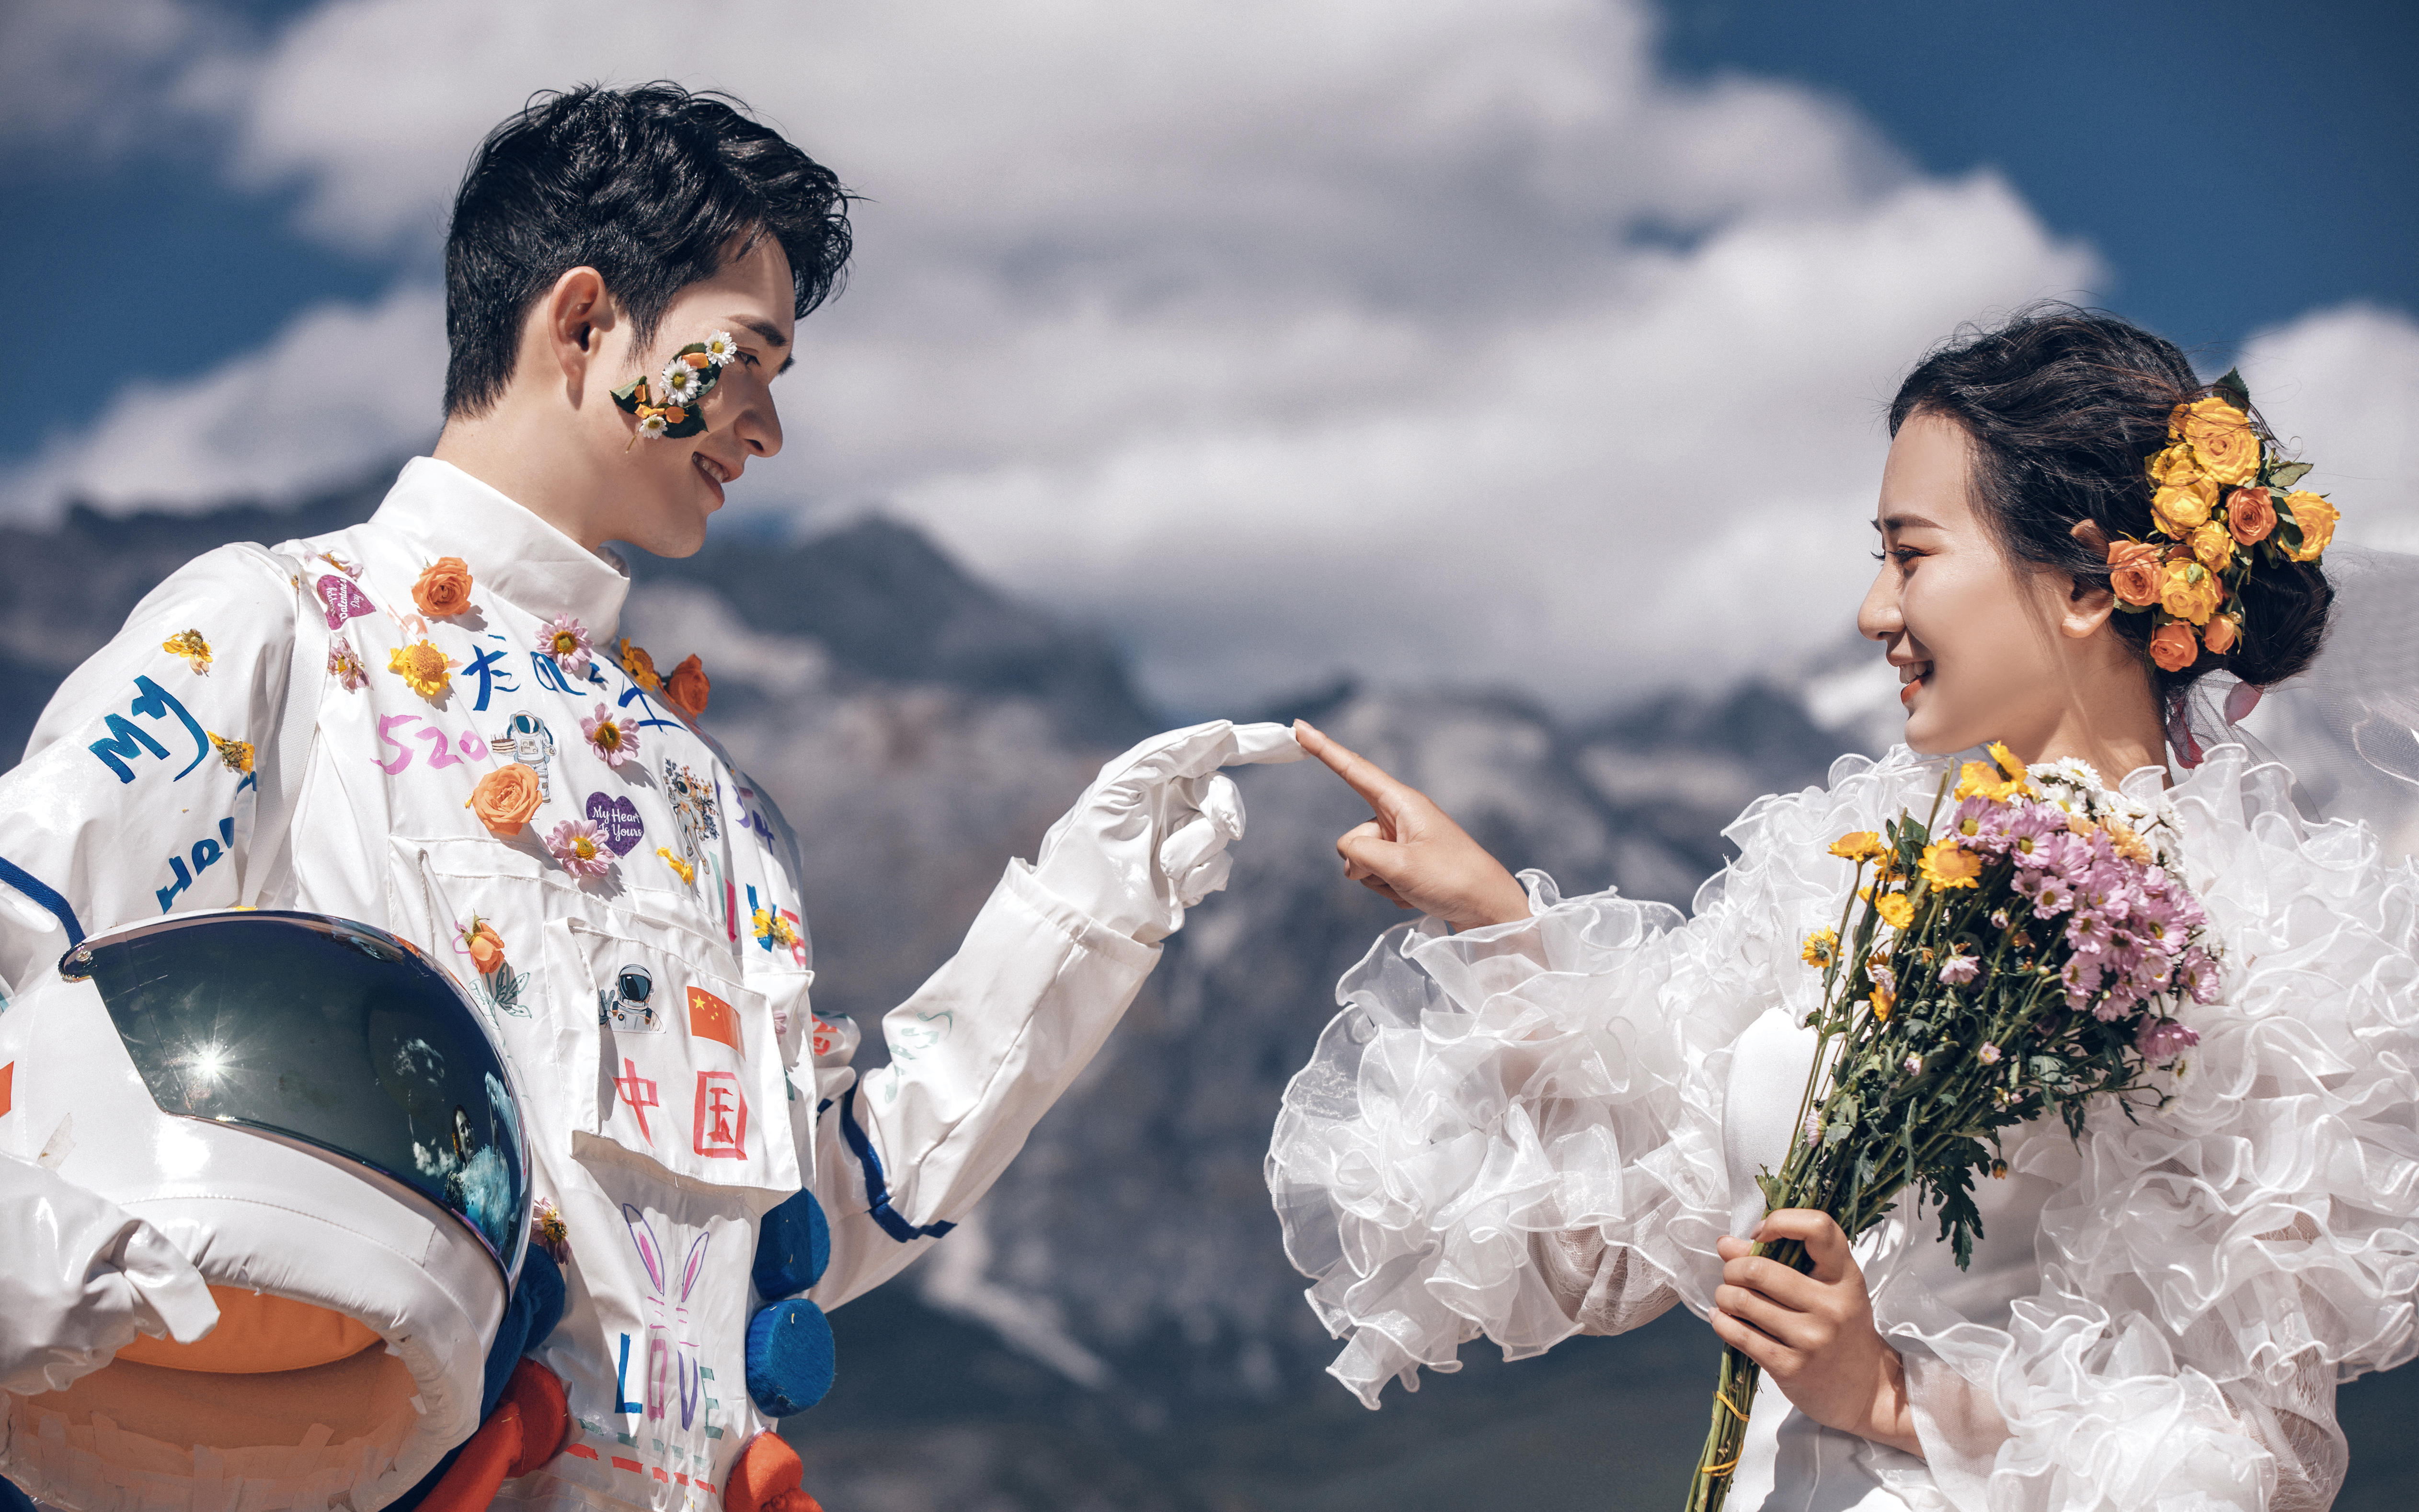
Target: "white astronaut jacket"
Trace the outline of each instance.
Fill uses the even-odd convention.
[[[615,645],[627,573],[450,464],[418,458],[366,524],[307,541],[212,550],[165,580],[49,703],[20,766],[0,779],[0,880],[53,916],[47,933],[0,912],[0,971],[13,987],[53,965],[72,933],[239,902],[331,914],[381,927],[452,966],[489,1015],[518,1077],[536,1196],[558,1208],[568,1235],[566,1317],[538,1357],[564,1380],[576,1427],[564,1452],[501,1497],[547,1506],[712,1507],[737,1451],[767,1423],[747,1398],[744,1361],[757,1220],[804,1185],[831,1220],[833,1258],[810,1297],[828,1309],[893,1274],[969,1211],[1113,1028],[1160,953],[1063,903],[1012,861],[955,956],[885,1022],[893,1063],[860,1081],[849,1066],[855,1028],[813,1018],[793,839],[772,804],[693,724],[623,670]],[[468,805],[480,777],[516,761],[538,773],[544,799],[517,836],[500,837]],[[446,556],[468,564],[471,610],[439,619],[415,609],[415,579]],[[603,874],[578,876],[545,843],[566,820],[594,824]],[[544,650],[557,615],[578,621],[594,643],[593,669],[578,677]],[[603,713],[638,737],[636,757],[609,764],[582,730]],[[390,660],[424,640],[448,664],[424,694]],[[503,946],[486,971],[470,955],[478,924]]]

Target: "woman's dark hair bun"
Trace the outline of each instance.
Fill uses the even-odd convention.
[[[2074,536],[2076,525],[2091,520],[2107,540],[2147,538],[2154,529],[2147,461],[2165,445],[2173,408],[2210,393],[2177,346],[2112,316],[2057,302],[2026,306],[1997,327],[1966,327],[1922,360],[1903,382],[1888,412],[1891,435],[1919,410],[1957,422],[1973,443],[1975,502],[2010,559],[2067,573],[2077,580],[2105,587],[2111,576],[2103,555]],[[2206,672],[2223,668],[2253,685],[2272,686],[2306,669],[2322,644],[2334,593],[2318,564],[2261,561],[2238,592],[2241,637],[2226,655],[2202,652],[2177,672],[2152,668],[2162,697],[2173,697]],[[2120,612],[2113,618],[2117,631],[2147,655],[2153,616]]]

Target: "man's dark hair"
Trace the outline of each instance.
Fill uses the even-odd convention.
[[[834,174],[727,100],[659,82],[624,90],[590,86],[543,94],[489,133],[474,156],[456,197],[446,250],[448,365],[445,403],[448,417],[483,414],[500,399],[513,373],[523,322],[532,304],[566,271],[580,265],[595,269],[643,348],[677,291],[711,276],[769,235],[787,253],[795,286],[795,314],[801,319],[837,290],[851,247],[847,194]]]

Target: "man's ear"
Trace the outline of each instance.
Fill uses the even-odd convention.
[[[2113,615],[2117,602],[2113,588],[2105,581],[2096,583],[2077,575],[2070,579],[2071,585],[2060,616],[2060,631],[2070,639],[2084,640],[2098,632]],[[2105,557],[2109,537],[2097,522],[2088,517],[2077,522],[2069,533],[2096,555]]]
[[[532,314],[531,338],[541,347],[547,365],[561,373],[576,403],[593,364],[600,359],[604,333],[616,328],[619,311],[607,293],[602,276],[593,269],[583,265],[563,272],[541,299]]]

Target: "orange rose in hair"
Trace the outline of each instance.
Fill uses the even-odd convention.
[[[2287,495],[2284,502],[2295,524],[2301,529],[2302,545],[2288,549],[2287,554],[2297,562],[2316,562],[2330,545],[2340,513],[2322,497],[2314,493],[2296,491]]]
[[[700,657],[692,653],[664,681],[664,696],[670,704],[692,719],[701,716],[706,709],[710,694],[710,682],[703,671]]]
[[[2235,540],[2246,546],[2257,543],[2273,532],[2277,520],[2271,491],[2264,487],[2237,488],[2226,497],[2227,528]]]
[[[470,808],[485,825],[497,835],[507,838],[517,835],[541,805],[540,780],[534,769],[516,762],[488,772],[479,779],[466,807]]]
[[[2178,623],[2171,623],[2160,627],[2152,636],[2149,647],[2151,658],[2161,670],[2172,672],[2187,668],[2197,658],[2198,645],[2191,626]]]
[[[2246,414],[2222,398],[2210,396],[2178,408],[2171,417],[2170,437],[2190,443],[2203,471],[2217,483],[2227,486],[2248,484],[2258,472],[2261,446]]]
[[[2152,605],[2158,601],[2163,554],[2156,546],[2141,541],[2120,540],[2110,544],[2106,549],[2112,587],[2121,602],[2139,607]]]
[[[421,613],[433,618],[459,616],[473,608],[470,600],[472,578],[463,559],[449,556],[439,559],[422,573],[412,588],[412,597]]]
[[[2227,615],[2213,616],[2202,631],[2203,640],[2208,650],[2214,655],[2224,655],[2232,650],[2239,639],[2239,628],[2236,619]]]

